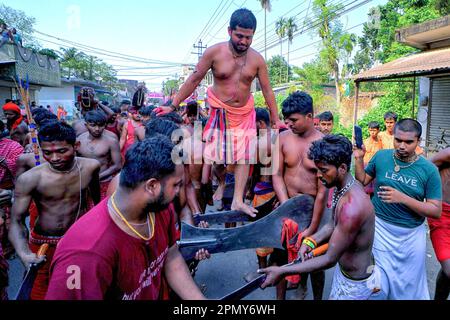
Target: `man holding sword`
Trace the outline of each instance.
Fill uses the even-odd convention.
[[[374,209],[369,197],[365,193],[361,184],[356,181],[349,171],[352,154],[352,146],[350,141],[342,135],[329,135],[312,143],[308,156],[314,162],[318,169],[317,176],[327,188],[335,187],[332,206],[332,219],[316,233],[304,239],[299,252],[299,258],[304,262],[280,267],[271,267],[258,270],[259,274],[264,272],[267,276],[262,288],[276,284],[284,276],[296,274],[313,272],[330,268],[338,263],[340,267],[336,268],[329,299],[336,300],[367,300],[380,291],[380,272],[375,263],[372,253],[372,247],[374,236],[374,228],[375,218]],[[320,245],[328,242],[328,251],[324,255],[311,259],[311,252]]]

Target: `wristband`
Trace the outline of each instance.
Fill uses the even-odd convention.
[[[175,111],[179,108],[174,105],[172,103],[170,106],[173,110],[174,113]]]
[[[315,240],[309,237],[308,237],[303,240],[302,244],[304,244],[308,246],[312,249],[315,249],[317,246],[317,244]]]

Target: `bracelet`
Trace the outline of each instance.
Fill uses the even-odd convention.
[[[315,242],[313,238],[308,237],[303,240],[302,244],[304,244],[308,246],[312,249],[315,249],[317,246],[316,240]]]
[[[175,111],[179,108],[174,105],[172,103],[170,106],[173,110],[174,113]]]

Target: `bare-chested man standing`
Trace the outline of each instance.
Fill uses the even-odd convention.
[[[316,175],[317,169],[313,161],[308,158],[308,150],[313,142],[322,138],[324,135],[315,129],[313,119],[313,99],[306,93],[297,91],[289,96],[283,103],[282,108],[283,115],[290,130],[280,134],[280,149],[278,157],[274,157],[274,170],[277,170],[272,177],[274,189],[281,204],[291,198],[301,194],[307,194],[313,196],[315,200],[312,220],[310,226],[304,230],[298,230],[302,237],[307,237],[316,232],[319,226],[326,202],[327,189],[320,182]],[[324,281],[324,272],[312,274],[312,279],[314,298],[320,300],[322,297]],[[278,299],[284,299],[284,285],[283,281],[278,288]],[[307,274],[302,277],[302,284],[300,290],[306,292],[306,286]],[[274,261],[279,264],[288,261]]]
[[[45,243],[50,244],[46,256],[46,262],[41,268],[35,281],[31,295],[31,299],[44,299],[47,290],[49,278],[49,268],[57,243],[73,223],[84,214],[88,189],[94,203],[98,203],[100,199],[99,188],[99,178],[100,164],[97,160],[75,157],[77,147],[75,130],[67,124],[53,122],[41,127],[38,136],[43,156],[48,163],[35,167],[21,175],[16,181],[15,200],[12,209],[11,227],[9,237],[24,265],[42,261],[35,254],[41,245]],[[30,232],[28,241],[28,232],[25,222],[31,200],[35,201],[39,214],[34,227]]]
[[[228,31],[230,38],[228,42],[219,43],[207,49],[198,64],[195,71],[187,80],[173,100],[172,105],[168,107],[159,107],[155,111],[159,116],[178,109],[180,103],[192,94],[210,69],[213,71],[214,85],[208,89],[208,99],[211,109],[210,117],[205,129],[206,146],[204,155],[209,164],[216,163],[236,164],[235,175],[235,185],[232,209],[240,210],[254,217],[256,210],[244,204],[244,192],[249,173],[250,161],[255,156],[256,142],[256,127],[254,103],[250,88],[254,79],[258,78],[266,101],[270,109],[272,126],[283,127],[279,119],[275,97],[270,86],[267,67],[263,57],[255,50],[250,48],[256,28],[257,21],[253,13],[246,9],[238,9],[232,14]]]
[[[351,163],[352,151],[352,146],[349,140],[343,136],[329,135],[318,141],[313,142],[309,152],[305,151],[318,168],[317,175],[323,184],[329,188],[336,187],[333,197],[332,212],[332,219],[316,233],[304,240],[300,249],[299,256],[304,262],[285,267],[271,267],[258,271],[267,274],[266,280],[262,287],[275,284],[282,276],[301,273],[308,273],[333,267],[337,262],[339,266],[336,268],[329,299],[336,300],[368,300],[380,290],[380,270],[375,264],[372,253],[372,246],[374,238],[375,222],[374,208],[362,185],[349,172]],[[309,253],[318,246],[326,243],[330,244],[325,255],[310,259]]]
[[[109,184],[113,178],[121,169],[121,157],[119,143],[117,139],[106,134],[105,129],[107,121],[107,117],[100,111],[90,111],[85,116],[85,121],[88,132],[84,133],[77,138],[80,144],[77,153],[80,157],[90,158],[98,160],[101,164],[100,175],[100,188],[101,200],[103,200],[106,196]]]

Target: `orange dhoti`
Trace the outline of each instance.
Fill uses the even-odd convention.
[[[228,164],[252,164],[256,163],[256,113],[254,107],[254,100],[252,94],[244,107],[230,107],[218,99],[213,92],[211,88],[208,88],[208,101],[211,108],[210,117],[205,127],[204,135],[205,143],[204,159],[209,163]]]

